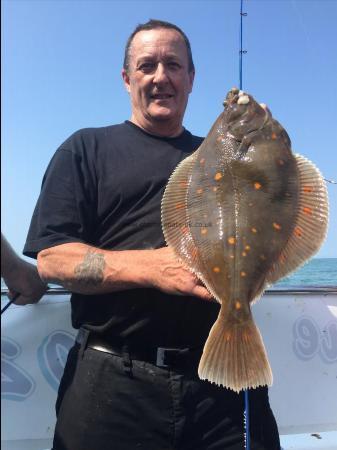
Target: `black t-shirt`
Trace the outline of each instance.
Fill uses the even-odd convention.
[[[122,250],[131,249],[151,249],[163,247],[165,243],[161,227],[160,214],[161,199],[168,179],[179,162],[200,146],[202,138],[194,136],[186,130],[177,138],[161,138],[149,134],[127,121],[118,125],[78,131],[62,144],[53,157],[44,176],[40,195],[33,216],[23,254],[36,258],[38,252],[46,248],[70,242],[80,242],[104,249]],[[101,295],[90,295],[72,294],[72,323],[75,328],[82,326],[101,332],[122,336],[129,340],[157,346],[169,346],[202,345],[207,337],[211,326],[217,317],[219,306],[197,298],[168,295],[154,289],[141,288]]]

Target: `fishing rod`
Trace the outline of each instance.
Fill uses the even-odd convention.
[[[243,17],[247,16],[247,13],[243,12],[243,0],[240,0],[240,41],[239,62],[239,86],[241,91],[242,89],[243,83],[243,79],[242,75],[243,71],[243,63],[242,65],[243,60],[242,56],[247,53],[247,51],[243,49]]]
[[[247,17],[247,13],[243,11],[243,0],[240,0],[240,39],[239,62],[239,87],[241,91],[243,87],[243,54],[247,54],[247,50],[243,50],[243,17]],[[245,388],[244,395],[244,441],[245,449],[250,450],[250,427],[249,404],[249,390]]]
[[[20,293],[16,293],[13,297],[1,310],[1,315],[5,312],[10,305],[15,302],[15,300],[19,297]]]

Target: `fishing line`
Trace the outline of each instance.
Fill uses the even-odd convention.
[[[239,63],[239,87],[241,91],[243,87],[243,67],[242,60],[243,54],[247,54],[247,50],[243,50],[243,17],[247,16],[247,13],[243,12],[243,0],[240,0],[240,40]],[[246,450],[250,450],[250,429],[249,406],[249,392],[247,388],[244,392],[244,447]]]

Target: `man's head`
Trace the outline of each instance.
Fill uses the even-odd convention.
[[[131,97],[132,111],[131,121],[151,133],[166,136],[176,136],[182,131],[182,122],[185,109],[187,104],[188,96],[192,89],[194,76],[194,66],[189,42],[185,34],[175,25],[163,21],[152,20],[137,27],[128,40],[125,51],[124,65],[122,73],[125,85]]]
[[[161,28],[164,29],[176,30],[183,38],[185,43],[188,56],[188,64],[189,72],[194,72],[195,70],[192,54],[191,47],[189,40],[185,34],[180,28],[173,24],[164,21],[151,19],[147,23],[138,25],[129,37],[126,44],[124,56],[123,69],[127,72],[129,71],[130,57],[130,49],[132,41],[134,37],[138,32],[143,31],[157,29]]]

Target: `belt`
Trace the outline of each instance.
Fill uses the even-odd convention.
[[[148,362],[160,367],[166,368],[175,367],[180,367],[199,362],[202,351],[202,347],[190,348],[175,348],[153,347],[140,347],[130,346],[123,341],[119,337],[109,339],[94,332],[81,328],[78,333],[75,341],[82,346],[114,355],[123,357],[128,352],[130,359],[138,360]]]

